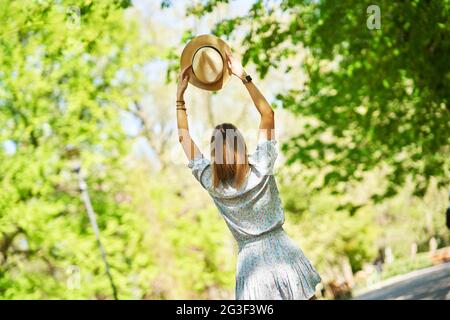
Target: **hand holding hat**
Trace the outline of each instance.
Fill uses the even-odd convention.
[[[192,66],[186,66],[181,72],[178,79],[177,94],[177,100],[183,100],[183,96],[186,89],[188,85],[189,78],[190,78],[189,74],[191,67]]]
[[[238,77],[239,79],[244,80],[247,75],[240,61],[237,59],[231,54],[227,54],[227,63],[231,73]]]
[[[194,38],[185,46],[181,56],[181,69],[184,70],[188,67],[193,66],[187,71],[189,74],[189,82],[195,86],[210,91],[216,91],[221,89],[230,78],[230,71],[227,67],[228,63],[227,55],[231,54],[230,48],[226,42],[216,36],[210,35],[201,35]]]

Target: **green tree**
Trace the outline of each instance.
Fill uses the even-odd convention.
[[[376,201],[397,193],[396,187],[404,183],[406,176],[411,175],[416,183],[415,194],[423,195],[432,176],[438,177],[438,186],[448,185],[450,162],[450,115],[448,106],[450,75],[449,0],[429,1],[419,0],[396,2],[380,0],[374,3],[379,6],[381,13],[381,29],[367,28],[367,8],[373,2],[355,1],[329,1],[283,0],[274,5],[262,0],[256,0],[248,11],[229,19],[218,21],[213,31],[216,35],[228,37],[242,37],[244,63],[253,62],[262,78],[267,76],[270,68],[285,68],[286,73],[301,68],[308,75],[304,89],[287,84],[285,90],[279,93],[275,104],[287,109],[305,120],[302,134],[294,137],[282,146],[288,157],[288,163],[301,162],[305,167],[325,169],[326,173],[320,187],[333,186],[335,191],[345,191],[345,181],[362,180],[363,172],[372,170],[384,162],[392,168],[387,177],[390,183],[382,193],[372,196]],[[218,5],[230,0],[206,0],[188,8],[187,14],[199,17],[212,13]],[[170,5],[170,1],[164,1],[164,6]]]
[[[280,188],[287,217],[287,231],[299,242],[301,247],[315,264],[324,279],[325,283],[333,279],[338,274],[343,272],[342,264],[348,257],[348,262],[354,272],[361,270],[364,263],[371,263],[375,258],[377,251],[377,244],[375,240],[380,236],[381,230],[375,219],[376,213],[372,206],[367,206],[354,213],[344,210],[338,210],[338,206],[341,200],[339,195],[333,195],[329,190],[325,189],[315,194],[310,193],[304,180],[300,177],[284,182]]]
[[[147,222],[145,218],[136,214],[123,191],[127,169],[123,160],[128,148],[120,121],[120,113],[141,96],[144,82],[140,71],[144,62],[150,57],[150,52],[141,36],[138,22],[126,18],[125,11],[131,1],[18,1],[0,0],[0,33],[0,294],[0,298],[111,298],[112,294],[96,242],[80,197],[76,177],[72,170],[74,160],[82,164],[115,280],[119,290],[119,298],[141,297],[155,271],[151,254],[145,249],[151,246],[151,238],[146,234]]]

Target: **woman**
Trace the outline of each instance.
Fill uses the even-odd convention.
[[[236,240],[239,246],[236,280],[236,299],[240,300],[271,299],[314,299],[315,287],[320,281],[320,277],[303,253],[286,234],[282,227],[284,220],[284,214],[275,180],[272,171],[277,154],[274,132],[274,112],[269,104],[247,75],[240,62],[228,54],[227,61],[231,72],[243,81],[261,117],[259,130],[258,144],[255,152],[248,157],[244,139],[238,129],[232,124],[224,123],[216,127],[211,138],[211,162],[204,158],[196,144],[192,141],[189,132],[185,105],[183,97],[189,81],[188,67],[182,71],[179,78],[177,94],[177,117],[180,142],[189,160],[188,166],[195,177],[209,193]]]

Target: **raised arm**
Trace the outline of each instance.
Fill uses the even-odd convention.
[[[260,123],[259,139],[265,139],[270,140],[274,139],[274,129],[275,123],[274,116],[274,112],[270,105],[254,83],[252,81],[244,83],[247,89],[255,106],[260,114],[261,118]],[[243,81],[247,75],[240,61],[231,55],[228,55],[228,65],[232,73],[236,76]]]
[[[177,103],[176,101],[177,109],[177,118],[178,132],[179,140],[188,159],[191,160],[201,155],[201,153],[199,149],[195,143],[191,138],[189,131],[187,116],[184,98],[184,94],[186,89],[188,85],[189,75],[189,66],[183,70],[180,74],[178,79],[177,96]]]

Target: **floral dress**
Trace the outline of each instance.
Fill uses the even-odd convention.
[[[284,213],[273,171],[274,164],[277,156],[276,140],[263,140],[258,142],[256,150],[249,158],[250,169],[246,181],[241,188],[237,189],[226,183],[221,183],[218,188],[214,188],[212,181],[212,175],[210,161],[201,156],[189,161],[188,167],[192,169],[193,175],[209,193],[238,244],[238,253],[236,279],[236,300],[248,300],[309,299],[315,294],[315,287],[321,280],[320,276],[300,249],[288,236],[282,226],[284,222]]]

